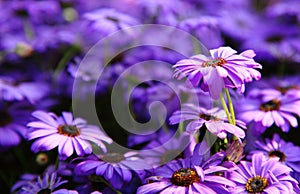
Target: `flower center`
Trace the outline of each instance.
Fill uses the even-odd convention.
[[[183,158],[183,157],[182,153],[178,150],[169,150],[165,152],[161,157],[161,163],[164,164],[168,162],[173,159],[176,159]]]
[[[207,121],[219,121],[220,119],[219,118],[209,114],[199,113],[198,117],[199,116],[202,120],[203,119]]]
[[[13,121],[12,120],[12,119],[10,115],[6,112],[0,112],[0,116],[1,114],[0,119],[0,126],[5,126]]]
[[[282,93],[283,94],[284,94],[288,91],[292,89],[300,90],[299,89],[299,87],[295,85],[290,85],[292,86],[280,87],[279,86],[275,88]]]
[[[259,193],[263,192],[263,190],[267,187],[268,183],[267,179],[258,175],[256,176],[248,179],[248,180],[245,187],[249,194],[250,193]]]
[[[213,59],[206,61],[202,63],[202,67],[212,67],[221,66],[227,63],[227,61],[225,59],[221,58],[215,58],[217,59]]]
[[[283,40],[283,36],[281,35],[275,35],[267,37],[266,41],[270,43],[278,43],[282,41]]]
[[[266,112],[275,110],[279,110],[281,104],[279,100],[275,99],[273,100],[271,100],[267,102],[260,105],[260,110],[264,111]]]
[[[193,183],[201,181],[200,180],[200,178],[195,169],[189,168],[182,168],[174,172],[173,176],[172,174],[171,182],[175,185],[180,186],[184,186],[186,187],[193,184]]]
[[[268,154],[269,158],[275,157],[279,157],[281,162],[285,161],[286,156],[285,155],[284,153],[279,150],[272,150],[274,151],[270,151]]]
[[[67,125],[59,125],[58,129],[58,133],[66,136],[73,137],[78,136],[80,133],[80,129],[78,128],[74,125],[75,126]]]
[[[51,194],[52,193],[50,189],[48,188],[44,189],[43,189],[36,193],[39,194]]]
[[[106,162],[113,163],[118,163],[124,160],[125,160],[125,158],[123,154],[117,153],[109,153],[105,155],[103,155],[102,154],[101,159]]]

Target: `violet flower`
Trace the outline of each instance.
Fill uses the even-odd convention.
[[[276,193],[283,194],[295,194],[299,192],[298,184],[296,180],[292,178],[289,174],[292,170],[288,167],[278,162],[279,158],[271,158],[268,160],[264,160],[263,154],[254,154],[252,157],[252,162],[242,161],[240,163],[235,170],[230,173],[228,178],[233,181],[238,185],[229,189],[232,194],[246,194],[251,193],[272,194]]]
[[[77,174],[81,174],[88,175],[96,174],[98,176],[104,176],[105,179],[110,182],[113,187],[120,189],[124,183],[128,183],[137,175],[143,175],[143,169],[148,169],[149,167],[144,160],[139,157],[136,152],[128,152],[124,154],[117,152],[112,152],[104,154],[98,156],[94,155],[89,156],[77,165],[75,169]]]
[[[150,177],[145,181],[148,183],[140,187],[137,191],[138,194],[170,193],[208,193],[212,194],[223,193],[229,193],[226,187],[227,186],[235,187],[235,183],[223,177],[213,174],[217,172],[227,171],[227,168],[215,165],[217,164],[206,165],[206,163],[202,163],[201,165],[195,164],[188,159],[181,159],[176,161],[173,161],[158,169],[154,171],[154,176]]]
[[[227,122],[225,118],[226,116],[225,111],[215,108],[209,110],[195,106],[192,104],[184,104],[181,111],[176,111],[170,118],[170,124],[176,124],[188,120],[193,120],[186,126],[186,132],[193,133],[200,129],[204,124],[208,130],[212,133],[216,135],[220,138],[226,138],[228,132],[234,135],[239,138],[244,138],[245,134],[244,130],[237,126],[231,124]],[[241,121],[237,120],[237,124],[244,128],[245,128],[245,124]]]
[[[188,77],[188,80],[195,86],[199,85],[202,90],[206,92],[208,91],[213,99],[218,99],[221,92],[223,88],[238,88],[240,92],[244,92],[244,82],[250,82],[254,79],[259,80],[262,75],[256,70],[253,68],[262,68],[262,66],[254,61],[253,58],[255,54],[253,50],[247,50],[242,53],[238,55],[236,51],[229,47],[219,47],[221,48],[210,50],[211,56],[207,56],[200,54],[193,56],[189,59],[183,59],[173,66],[176,68],[174,76],[181,80],[184,77]]]
[[[274,134],[273,139],[265,139],[265,141],[255,141],[254,148],[249,154],[251,156],[256,153],[263,153],[266,158],[278,157],[280,162],[288,166],[295,171],[300,172],[300,147],[294,145],[293,143],[282,140],[278,134]]]
[[[300,99],[295,95],[287,95],[289,94],[282,95],[277,98],[272,99],[265,97],[269,95],[274,96],[272,90],[267,91],[269,92],[264,92],[264,96],[258,95],[251,95],[251,91],[246,98],[239,101],[237,107],[238,113],[238,117],[247,124],[254,121],[255,125],[254,129],[254,133],[259,134],[263,133],[267,129],[265,128],[271,127],[274,123],[281,128],[283,132],[288,132],[290,128],[290,124],[293,128],[298,126],[297,118],[294,115],[300,116]]]
[[[54,173],[45,173],[45,175],[41,177],[38,177],[37,180],[32,181],[28,181],[27,185],[24,185],[19,193],[20,194],[25,194],[44,193],[60,194],[64,193],[73,194],[78,194],[78,192],[73,190],[73,191],[65,189],[61,189],[57,190],[55,189],[63,184],[67,183],[67,181],[66,180],[62,181],[60,177],[57,177],[57,175],[54,171]]]
[[[36,111],[31,115],[39,121],[34,121],[27,124],[30,128],[27,134],[27,139],[29,140],[36,139],[32,145],[31,148],[33,152],[46,151],[58,147],[59,156],[63,160],[72,155],[75,150],[77,155],[81,156],[92,153],[92,146],[90,141],[98,145],[104,151],[106,151],[106,147],[103,141],[108,143],[112,143],[112,139],[111,139],[106,135],[96,126],[92,125],[88,125],[84,119],[80,118],[75,118],[74,120],[72,113],[67,112],[63,112],[61,117],[59,117],[53,113],[48,113],[41,111]]]

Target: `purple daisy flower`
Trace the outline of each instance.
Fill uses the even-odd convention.
[[[95,174],[98,176],[104,176],[105,179],[110,182],[112,186],[118,189],[122,188],[122,185],[131,181],[135,175],[143,176],[143,169],[148,169],[149,167],[144,160],[139,157],[136,152],[128,152],[124,154],[117,152],[112,152],[104,154],[98,156],[94,155],[90,155],[76,166],[75,171],[78,174],[83,174],[90,175]]]
[[[250,92],[246,98],[239,101],[237,107],[238,112],[238,117],[242,120],[247,124],[254,121],[255,125],[260,127],[253,127],[254,133],[259,134],[263,133],[266,129],[274,124],[282,129],[283,132],[288,132],[290,128],[290,124],[293,127],[297,127],[298,123],[296,118],[293,114],[300,116],[300,100],[297,96],[293,95],[289,95],[289,93],[282,95],[277,98],[271,99],[265,96],[269,95],[274,96],[272,90],[268,90],[268,92],[264,92],[264,96],[258,95],[254,95]]]
[[[170,161],[174,159],[185,158],[191,156],[196,144],[196,140],[192,134],[183,133],[178,137],[172,137],[173,133],[167,133],[169,134],[164,134],[164,136],[160,136],[156,139],[151,142],[146,146],[143,149],[140,154],[145,160],[147,162],[152,166],[155,167],[165,164]]]
[[[0,102],[0,116],[1,114],[0,121],[0,148],[5,148],[18,145],[20,143],[26,132],[27,131],[26,124],[30,119],[30,112],[27,110],[22,108],[23,103],[20,102],[13,104],[9,107],[8,108],[4,106],[4,104]]]
[[[92,125],[88,125],[84,119],[80,118],[75,118],[74,120],[72,113],[67,112],[63,112],[61,117],[59,117],[53,113],[48,113],[41,111],[36,111],[32,113],[32,116],[38,119],[38,121],[34,121],[27,124],[30,128],[27,134],[27,139],[29,140],[36,139],[31,147],[32,151],[37,152],[50,150],[58,146],[59,157],[63,160],[72,155],[74,151],[80,156],[92,153],[92,146],[90,141],[98,145],[102,150],[106,152],[106,147],[102,140],[108,143],[112,143],[112,139],[111,139],[106,135],[96,126]]]
[[[192,133],[196,132],[198,130],[205,124],[206,128],[212,133],[216,135],[220,138],[225,138],[228,132],[234,135],[239,138],[244,138],[245,134],[244,130],[237,126],[231,124],[227,122],[225,118],[226,116],[225,111],[218,108],[214,108],[209,110],[195,106],[192,104],[184,104],[181,111],[177,111],[173,113],[169,120],[171,124],[176,124],[188,120],[193,120],[187,125],[186,130],[187,132]],[[241,121],[237,120],[237,124],[243,128],[245,128],[245,124]]]
[[[254,145],[254,150],[253,150],[249,153],[251,157],[254,153],[263,153],[267,158],[278,157],[280,162],[288,166],[294,170],[298,172],[300,172],[300,147],[294,145],[293,143],[282,140],[278,134],[274,134],[273,139],[266,139],[265,142],[260,141],[256,141]]]
[[[228,178],[238,184],[229,191],[234,194],[246,194],[251,193],[272,194],[276,193],[281,194],[287,194],[285,193],[295,194],[299,192],[298,184],[296,180],[292,178],[289,174],[292,170],[288,167],[278,162],[278,158],[271,158],[268,160],[264,160],[263,154],[254,154],[252,157],[252,162],[242,161],[236,166],[235,170],[230,173]]]
[[[14,100],[18,100],[18,101],[26,99],[30,102],[33,103],[45,96],[49,91],[49,88],[47,84],[40,82],[19,82],[11,77],[4,76],[0,76],[0,95],[2,100],[12,101]]]
[[[145,181],[148,183],[140,187],[137,191],[138,194],[170,193],[208,193],[212,194],[223,193],[229,193],[226,187],[227,186],[235,187],[235,183],[223,177],[213,174],[217,172],[227,171],[228,169],[224,167],[218,166],[215,164],[206,165],[205,166],[206,162],[199,166],[192,163],[191,160],[187,159],[183,160],[181,159],[176,161],[173,161],[158,169],[154,173],[155,176],[150,177]]]
[[[253,68],[262,68],[262,66],[254,61],[253,58],[255,54],[253,50],[247,50],[237,56],[236,51],[229,47],[219,47],[221,48],[210,50],[211,56],[207,56],[200,54],[193,56],[189,59],[184,59],[178,62],[173,66],[176,68],[174,76],[181,80],[184,77],[188,77],[189,81],[195,86],[199,85],[202,90],[206,92],[208,91],[213,99],[218,99],[221,92],[223,88],[238,88],[242,92],[244,92],[244,82],[250,82],[254,79],[259,80],[261,76],[260,72],[259,72]]]
[[[78,192],[76,191],[71,191],[66,189],[62,189],[56,190],[56,188],[57,188],[63,184],[67,183],[67,181],[62,181],[60,177],[59,176],[58,178],[56,173],[45,173],[45,175],[41,177],[38,177],[37,180],[33,181],[28,181],[27,185],[24,185],[21,189],[19,193],[20,194],[26,194],[45,193],[60,194],[64,193],[73,194],[78,194]]]

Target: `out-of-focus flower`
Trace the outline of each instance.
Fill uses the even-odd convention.
[[[296,26],[276,23],[268,21],[257,23],[253,28],[251,34],[255,33],[255,36],[250,36],[242,43],[242,48],[251,48],[255,50],[257,54],[258,59],[266,61],[270,60],[279,59],[287,61],[295,61],[299,62],[300,60],[299,52],[300,36],[299,30]]]
[[[30,111],[27,110],[22,108],[22,103],[20,102],[10,105],[12,106],[6,107],[1,101],[0,103],[0,148],[5,148],[18,145],[21,141],[21,138],[25,135],[27,128],[26,129],[26,124],[30,119]]]
[[[264,97],[270,94],[273,96],[272,90],[264,91],[264,96],[256,95],[251,95],[251,91],[246,98],[239,101],[237,107],[238,113],[238,117],[248,125],[251,121],[254,121],[256,125],[261,127],[254,127],[254,133],[259,134],[263,133],[266,129],[266,128],[271,126],[275,123],[279,127],[281,128],[283,132],[288,132],[290,128],[290,124],[293,127],[297,127],[298,123],[296,118],[293,114],[300,116],[300,100],[297,96],[293,95],[288,95],[288,94],[280,96],[277,98],[271,99]]]
[[[105,179],[110,182],[111,185],[119,190],[123,184],[130,182],[135,176],[139,176],[143,175],[143,169],[149,169],[149,165],[142,159],[137,155],[137,152],[128,152],[123,154],[118,152],[110,152],[98,156],[94,155],[91,155],[86,158],[76,166],[75,170],[77,174],[91,175],[95,174],[98,176],[104,176]]]
[[[270,158],[274,157],[278,157],[279,161],[293,169],[295,171],[300,172],[300,147],[295,146],[293,143],[284,141],[285,140],[280,139],[279,135],[278,134],[274,134],[273,139],[265,139],[265,142],[261,141],[256,141],[254,145],[254,150],[251,151],[249,156],[251,156],[256,153],[263,153],[265,157]]]
[[[82,16],[89,22],[89,26],[91,30],[97,31],[102,33],[102,35],[107,35],[121,29],[125,28],[139,24],[139,21],[135,18],[131,17],[130,15],[124,14],[112,8],[104,8],[95,10],[86,13]]]
[[[189,59],[183,59],[173,66],[176,68],[174,76],[180,79],[187,77],[191,83],[195,86],[199,85],[202,90],[206,92],[208,91],[213,99],[218,99],[221,92],[223,88],[238,88],[240,92],[244,92],[244,82],[250,82],[254,79],[259,80],[261,76],[260,72],[259,72],[253,68],[262,68],[260,64],[256,63],[253,59],[255,55],[254,50],[247,50],[237,56],[237,52],[229,47],[221,47],[217,49],[210,50],[211,56],[205,56],[201,54],[193,56]]]
[[[74,194],[78,194],[78,192],[65,189],[61,189],[57,190],[55,189],[57,188],[63,184],[67,183],[67,181],[62,181],[60,177],[57,177],[57,175],[54,171],[54,173],[45,173],[44,176],[40,177],[37,178],[37,180],[29,181],[28,180],[27,185],[24,184],[19,193],[22,194],[42,193],[62,194],[63,193]]]
[[[219,108],[215,108],[208,110],[204,108],[198,107],[192,104],[184,104],[181,111],[177,111],[173,113],[169,120],[170,120],[170,124],[176,124],[188,120],[193,120],[186,126],[186,132],[193,133],[197,131],[205,124],[205,127],[212,133],[216,135],[220,138],[225,138],[228,132],[234,135],[239,138],[244,138],[245,134],[244,130],[237,126],[233,125],[229,123],[225,120],[226,115],[224,110],[220,110]],[[237,119],[237,124],[244,128],[245,128],[245,124]]]
[[[4,76],[0,76],[0,98],[3,100],[11,101],[16,100],[20,101],[21,100],[27,99],[29,102],[33,103],[45,96],[49,91],[49,86],[45,83],[39,82],[41,83],[35,82],[20,82],[11,77]]]
[[[31,115],[39,121],[34,121],[27,124],[30,128],[27,134],[27,139],[29,140],[36,139],[31,147],[32,151],[37,152],[50,150],[58,146],[59,157],[63,160],[72,155],[75,149],[77,155],[81,156],[92,153],[92,147],[90,141],[100,146],[103,151],[106,151],[106,147],[103,141],[108,143],[112,143],[112,139],[111,139],[106,135],[96,126],[92,125],[88,125],[84,119],[80,118],[75,118],[74,120],[72,113],[67,112],[63,112],[61,117],[59,117],[53,113],[48,113],[41,111],[36,111]]]
[[[240,163],[235,169],[235,170],[230,173],[228,178],[238,184],[234,187],[229,189],[231,193],[235,194],[248,193],[256,193],[269,194],[278,193],[283,194],[287,193],[294,194],[299,193],[298,182],[289,175],[292,170],[288,167],[278,162],[279,158],[271,158],[268,160],[264,160],[263,154],[254,154],[252,157],[252,162],[242,161]]]
[[[227,186],[235,187],[235,183],[223,177],[215,175],[214,173],[227,171],[227,168],[219,166],[213,163],[209,165],[205,164],[205,162],[201,164],[195,164],[188,159],[182,159],[170,162],[164,166],[155,170],[154,176],[150,177],[146,180],[146,184],[142,186],[138,189],[137,193],[143,194],[162,193],[201,193],[209,193],[213,194],[222,193],[228,193]]]
[[[224,42],[221,36],[219,25],[217,18],[209,16],[200,16],[196,18],[190,18],[183,21],[179,24],[179,28],[180,28],[192,34],[198,38],[200,42],[204,44],[207,48],[215,48],[223,45]]]
[[[155,167],[165,164],[173,159],[186,158],[191,156],[193,151],[196,144],[195,138],[192,134],[182,133],[179,137],[175,137],[170,133],[165,134],[164,136],[160,136],[156,139],[152,141],[146,146],[142,149],[140,154],[145,160],[148,163],[152,166]]]

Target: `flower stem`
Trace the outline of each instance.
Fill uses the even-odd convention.
[[[223,107],[224,111],[225,110],[227,117],[228,120],[230,124],[233,124],[233,122],[230,115],[228,108],[223,95],[224,94],[220,93],[220,97],[221,103]]]
[[[72,46],[66,51],[61,59],[58,64],[53,74],[53,80],[56,80],[60,72],[64,69],[67,64],[72,58],[76,53],[80,51],[80,48],[78,46],[74,45],[75,46]]]
[[[101,181],[102,182],[110,188],[117,194],[123,194],[121,192],[110,185],[104,178],[100,177],[99,177]]]
[[[229,92],[227,88],[226,87],[225,91],[228,102],[231,115],[232,123],[234,125],[236,125],[235,114],[233,105]]]

